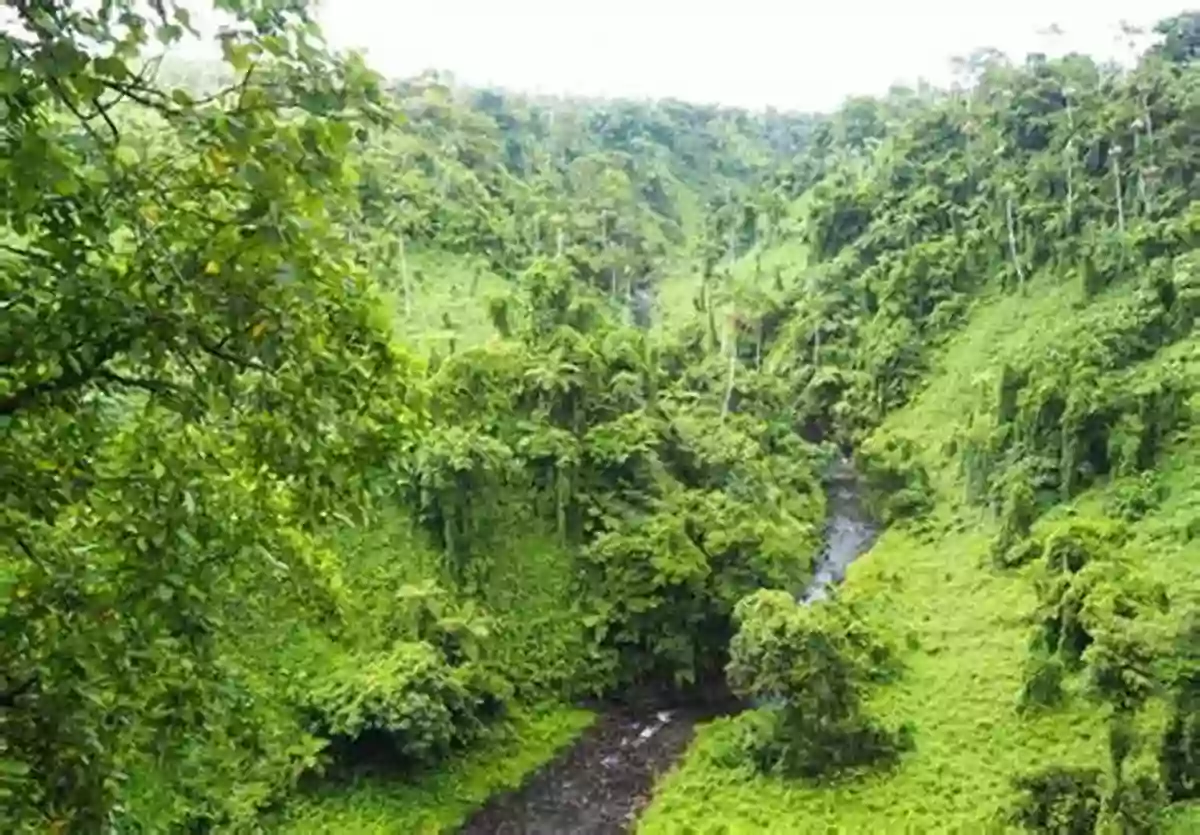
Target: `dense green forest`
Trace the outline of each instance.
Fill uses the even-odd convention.
[[[9,832],[451,832],[492,794],[515,786],[579,735],[609,699],[635,692],[685,699],[728,686],[742,709],[702,726],[683,760],[658,783],[638,832],[888,831],[1185,832],[1200,826],[1200,61],[1200,12],[1161,21],[1154,44],[1129,67],[1085,57],[973,55],[954,89],[902,88],[822,114],[758,113],[686,103],[555,99],[465,88],[435,73],[399,82],[327,47],[303,2],[221,0],[220,67],[160,57],[196,35],[186,9],[171,2],[12,0],[0,40],[0,760],[0,817]],[[822,547],[830,468],[848,455],[884,534],[828,599],[798,604]]]

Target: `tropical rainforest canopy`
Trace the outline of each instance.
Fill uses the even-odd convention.
[[[1127,68],[1070,56],[975,54],[954,89],[896,89],[825,114],[757,113],[685,103],[553,99],[463,88],[436,74],[396,82],[326,47],[303,2],[221,0],[220,67],[163,60],[160,53],[195,35],[186,8],[173,2],[8,0],[13,19],[0,39],[0,819],[14,832],[429,831],[457,826],[474,805],[537,766],[587,724],[579,700],[641,690],[686,694],[728,683],[748,708],[704,727],[640,820],[641,831],[984,831],[989,825],[1059,833],[1193,831],[1200,821],[1200,249],[1200,12],[1162,21],[1155,44]],[[812,606],[797,604],[821,547],[830,462],[852,455],[873,513],[888,530],[837,595]],[[347,804],[319,782],[380,758],[404,771]]]

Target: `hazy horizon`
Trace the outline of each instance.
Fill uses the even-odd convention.
[[[547,0],[511,0],[502,5],[476,0],[445,0],[437,6],[376,0],[327,0],[320,11],[321,24],[334,47],[363,49],[372,67],[390,77],[408,77],[429,69],[451,72],[463,84],[501,87],[518,92],[625,98],[670,98],[755,108],[831,110],[849,95],[880,95],[895,83],[915,85],[921,78],[943,86],[951,81],[950,60],[989,46],[1019,58],[1030,52],[1084,52],[1102,59],[1125,57],[1118,36],[1122,19],[1142,27],[1188,8],[1185,1],[1150,0],[1141,3],[1014,0],[998,8],[966,12],[962,3],[928,0],[907,3],[904,12],[881,0],[852,0],[837,6],[805,11],[784,3],[747,0],[732,6],[709,5],[702,8],[676,0],[612,0],[604,6],[568,9]],[[1052,23],[1063,31],[1057,38],[1045,33]]]

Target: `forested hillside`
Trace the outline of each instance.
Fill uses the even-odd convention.
[[[1200,251],[1200,12],[1162,21],[1155,46],[1126,68],[1085,57],[975,55],[956,89],[896,89],[825,115],[760,113],[682,103],[548,99],[459,87],[446,76],[391,81],[326,46],[302,3],[221,0],[220,67],[159,58],[195,36],[187,10],[170,3],[8,3],[13,23],[0,34],[0,221],[0,819],[14,832],[454,832],[489,796],[517,786],[617,701],[734,702],[732,714],[705,724],[635,825],[643,832],[880,831],[1188,832],[1200,824]],[[826,535],[831,479],[847,457],[882,536],[833,594],[805,603]]]

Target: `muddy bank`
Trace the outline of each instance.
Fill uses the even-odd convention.
[[[648,712],[645,708],[627,707],[610,708],[568,750],[538,772],[518,791],[491,799],[460,831],[466,835],[604,835],[626,832],[647,802],[656,782],[683,754],[691,739],[697,722],[712,718],[718,710],[714,707],[668,708]]]

